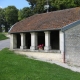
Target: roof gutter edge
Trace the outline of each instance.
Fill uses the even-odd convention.
[[[59,29],[50,29],[38,30],[32,30],[19,32],[9,32],[9,34],[19,33],[30,32],[35,32],[46,31],[58,30],[61,30],[61,28],[57,28]]]
[[[10,30],[7,32],[10,33],[10,32],[14,26],[14,25],[18,24],[16,22],[15,24],[11,26]]]
[[[76,26],[76,25],[80,24],[80,20],[78,20],[74,22],[69,24],[69,25],[64,26],[61,30],[63,32],[71,28]]]

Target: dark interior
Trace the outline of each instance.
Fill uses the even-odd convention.
[[[45,47],[45,33],[43,32],[38,32],[38,45],[39,45],[43,44]]]
[[[17,36],[17,48],[20,48],[21,44],[21,35],[20,34],[16,34]]]
[[[31,43],[31,34],[30,33],[26,33],[26,37],[25,40],[26,38],[26,43],[27,49],[30,49]]]
[[[50,37],[51,47],[51,49],[58,50],[59,50],[59,31],[57,30],[55,31],[51,31],[50,35],[51,33]]]
[[[55,31],[51,31],[50,34],[50,41],[51,49],[55,50],[59,50],[59,31],[57,30]],[[43,32],[38,32],[38,45],[44,44],[43,45],[45,46],[45,33]],[[26,38],[26,43],[27,49],[30,49],[31,43],[31,34],[30,33],[26,33],[25,37],[26,36],[25,40]],[[21,35],[20,34],[16,34],[17,40],[17,48],[20,48],[21,44]]]

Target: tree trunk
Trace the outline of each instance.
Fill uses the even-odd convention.
[[[2,32],[2,28],[0,24],[0,32]]]
[[[5,32],[8,32],[9,27],[10,29],[9,25],[10,24],[5,23]]]

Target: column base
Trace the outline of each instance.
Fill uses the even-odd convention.
[[[49,51],[51,48],[51,46],[45,46],[44,49],[45,52]]]
[[[20,46],[20,49],[26,49],[28,47],[24,46]]]
[[[37,48],[37,46],[31,46],[30,49],[30,51],[35,51]]]

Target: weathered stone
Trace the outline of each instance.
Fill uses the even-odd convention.
[[[69,64],[73,65],[80,66],[80,25],[78,25],[65,31],[65,61]]]

